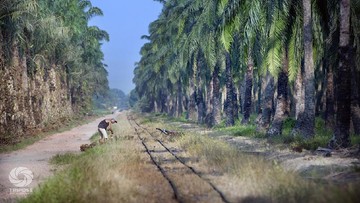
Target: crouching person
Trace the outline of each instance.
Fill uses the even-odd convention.
[[[101,137],[99,141],[101,143],[103,143],[107,141],[108,137],[107,131],[110,131],[112,135],[113,133],[112,124],[117,123],[117,121],[113,118],[111,119],[105,119],[101,121],[98,125],[98,130],[100,134]]]

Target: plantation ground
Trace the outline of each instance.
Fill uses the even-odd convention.
[[[330,158],[310,151],[294,152],[286,146],[270,144],[266,140],[239,136],[234,136],[226,130],[211,130],[189,123],[171,121],[161,116],[143,117],[135,114],[130,116],[123,112],[118,115],[118,123],[115,127],[115,136],[119,139],[93,148],[79,154],[79,145],[89,142],[90,135],[95,132],[98,120],[60,135],[53,135],[23,150],[0,156],[2,193],[1,198],[5,197],[9,200],[14,200],[15,196],[3,195],[11,187],[5,184],[11,167],[25,166],[32,170],[35,178],[29,187],[34,188],[34,192],[23,202],[86,202],[90,201],[95,202],[211,202],[284,202],[356,202],[360,199],[359,190],[359,160],[355,157],[350,157],[343,151],[334,153]],[[180,135],[164,135],[155,128],[164,128],[183,133]],[[178,159],[161,147],[162,142]],[[56,165],[48,165],[49,159],[54,156],[51,160]],[[17,164],[4,168],[10,162]],[[45,166],[46,170],[41,169],[41,165]]]

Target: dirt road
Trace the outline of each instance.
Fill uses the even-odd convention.
[[[82,144],[91,142],[88,140],[96,131],[97,125],[103,118],[115,117],[119,114],[111,114],[97,119],[87,124],[71,129],[71,130],[55,134],[47,137],[23,149],[9,153],[0,154],[0,202],[15,200],[18,197],[26,195],[53,173],[51,165],[49,163],[49,159],[55,155],[70,152],[80,152],[79,147]],[[34,177],[28,179],[31,183],[23,187],[16,187],[9,179],[10,172],[16,167],[25,167],[31,171]],[[25,176],[21,173],[26,171],[18,170],[18,177],[21,181]]]

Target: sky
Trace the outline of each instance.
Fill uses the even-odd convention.
[[[91,0],[93,6],[99,7],[103,12],[104,16],[96,16],[90,20],[89,25],[95,25],[104,30],[107,31],[110,36],[110,42],[103,42],[102,49],[104,56],[104,63],[108,65],[107,67],[109,84],[110,88],[114,88],[122,90],[127,95],[135,86],[132,81],[134,76],[133,71],[135,67],[135,63],[140,61],[140,48],[148,41],[140,37],[144,35],[148,35],[148,30],[149,24],[157,19],[162,9],[162,4],[156,1],[150,0]]]

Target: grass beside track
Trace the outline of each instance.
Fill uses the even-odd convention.
[[[78,156],[69,154],[59,155],[52,159],[55,164],[69,164],[66,168],[57,173],[32,193],[28,198],[20,200],[20,202],[110,202],[153,202],[162,198],[156,190],[160,190],[162,188],[161,177],[153,176],[155,169],[151,164],[147,163],[146,157],[135,147],[133,141],[121,140],[121,145],[114,143],[106,144],[90,149]],[[171,192],[167,193],[171,196]]]

